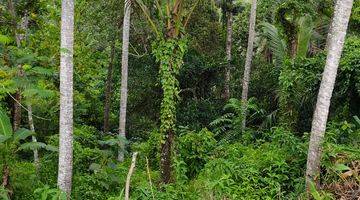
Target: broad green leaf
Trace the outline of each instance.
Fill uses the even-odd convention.
[[[318,192],[316,188],[314,183],[312,182],[310,182],[310,192],[314,199],[317,200],[322,200],[320,193]]]
[[[22,128],[18,130],[17,130],[14,135],[14,140],[15,142],[26,139],[27,138],[30,136],[35,134],[35,133],[27,129]]]
[[[6,115],[4,111],[0,108],[0,135],[11,136],[13,135],[11,134],[13,134],[11,125],[9,117]]]
[[[334,167],[335,170],[338,171],[346,171],[351,170],[349,167],[343,164],[336,164]]]
[[[4,143],[12,137],[10,136],[0,135],[0,144],[3,143]]]

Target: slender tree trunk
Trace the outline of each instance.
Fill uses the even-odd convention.
[[[162,182],[165,184],[167,184],[171,182],[171,170],[172,172],[171,163],[171,155],[172,157],[171,151],[174,139],[174,134],[173,130],[168,130],[168,132],[166,134],[165,141],[161,149],[161,174]]]
[[[306,181],[307,191],[309,195],[309,187],[311,182],[315,182],[319,186],[320,166],[322,151],[321,147],[326,129],[326,125],[333,91],[336,79],[338,66],[340,61],[350,16],[353,3],[353,0],[338,0],[335,6],[334,14],[330,31],[328,34],[328,53],[321,83],[318,95],[317,102],[313,118],[312,127],[307,160]]]
[[[226,49],[226,59],[227,65],[225,69],[225,72],[224,92],[223,96],[225,100],[228,100],[230,97],[230,88],[231,70],[231,66],[232,52],[231,54],[232,46],[232,42],[233,24],[233,15],[231,11],[228,11],[227,16],[227,30]]]
[[[21,108],[22,96],[20,90],[16,91],[15,95],[14,99],[15,98],[13,106],[13,130],[15,131],[19,129],[21,122]]]
[[[28,26],[29,22],[28,11],[27,12],[26,10],[25,15],[21,24],[21,29],[26,33],[22,34],[18,34],[17,36],[17,40],[19,41],[20,44],[20,41],[25,40],[27,45],[28,39]],[[28,117],[28,121],[30,130],[35,133],[35,129],[33,119],[33,115],[32,106],[30,103],[27,105]],[[34,150],[33,152],[34,156],[34,162],[37,172],[39,171],[39,161],[38,150]],[[20,67],[21,77],[25,76],[25,72],[24,74],[22,67],[21,69]],[[33,142],[37,142],[37,140],[35,136],[32,136],[32,140]],[[21,94],[19,92],[19,98],[21,98]],[[21,109],[20,112],[21,114]]]
[[[108,68],[106,84],[105,95],[104,115],[104,122],[103,129],[104,127],[104,132],[107,133],[109,132],[109,120],[111,103],[112,91],[113,72],[114,63],[115,51],[115,44],[112,44],[111,48],[110,61]]]
[[[67,194],[68,199],[70,198],[72,185],[72,181],[73,139],[73,56],[74,34],[74,0],[62,0],[61,29],[61,42],[60,73],[60,124],[59,157],[58,180],[58,187]]]
[[[10,184],[10,169],[6,162],[3,166],[2,173],[2,185],[0,185],[8,191],[8,196],[11,197],[12,197],[13,193],[13,190]]]
[[[250,17],[249,33],[246,60],[244,71],[244,74],[242,88],[242,110],[243,114],[242,127],[242,131],[244,131],[246,127],[246,119],[247,111],[248,95],[250,78],[251,68],[252,63],[253,51],[255,36],[256,32],[255,31],[256,16],[257,0],[252,0],[251,10]]]
[[[128,86],[128,66],[129,44],[130,25],[131,7],[131,1],[127,1],[125,0],[125,12],[123,26],[123,37],[122,58],[122,65],[121,86],[121,92],[120,109],[119,130],[119,135],[123,137],[124,139],[126,136],[126,114],[127,108]],[[124,160],[124,144],[122,144],[120,149],[118,153],[118,161],[121,162]]]
[[[28,104],[27,108],[28,110],[28,120],[29,126],[31,131],[35,133],[35,129],[33,119],[33,115],[32,108],[31,104]],[[39,169],[39,163],[40,163],[39,161],[38,150],[34,150],[33,152],[34,158],[34,162],[37,172]],[[32,140],[33,142],[37,142],[37,140],[35,136],[32,136]]]
[[[294,37],[291,41],[291,50],[290,54],[291,52],[291,57],[294,58],[295,58],[297,54],[298,44],[297,38],[296,37],[298,36],[294,35],[296,36],[292,36]]]
[[[15,97],[13,105],[13,113],[12,111],[13,117],[13,130],[15,131],[20,128],[21,118],[21,104],[22,98],[21,91],[18,89],[15,94]],[[15,36],[16,42],[18,48],[21,48],[21,42],[23,37],[18,32],[18,28],[17,17],[15,8],[14,4],[12,0],[7,0],[8,5],[8,9],[11,15],[12,19],[13,31]],[[17,67],[19,68],[18,74],[19,78],[23,76],[23,72],[21,64]],[[27,27],[27,21],[25,18],[25,23],[20,24],[23,26],[25,24]],[[19,28],[23,28],[25,27],[21,27]]]

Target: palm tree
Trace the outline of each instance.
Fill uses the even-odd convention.
[[[283,65],[285,60],[289,59],[302,58],[306,58],[309,54],[310,46],[311,42],[317,40],[320,34],[315,30],[316,26],[313,20],[310,16],[306,15],[298,18],[295,24],[298,30],[295,37],[297,42],[288,39],[280,32],[278,27],[272,24],[266,22],[262,23],[263,35],[267,43],[267,48],[271,50],[273,56],[273,60],[276,67],[280,74],[284,71]],[[279,119],[280,123],[288,125],[291,129],[297,121],[297,111],[294,107],[283,88],[282,82],[280,80],[279,85],[278,93],[279,111],[280,115]],[[296,47],[292,46],[296,43]],[[294,48],[287,48],[292,47]]]
[[[120,107],[119,128],[119,136],[123,138],[127,137],[126,136],[125,129],[126,131],[126,114],[127,108],[128,86],[128,66],[129,44],[129,37],[130,27],[131,5],[131,0],[125,0],[125,11],[123,25],[123,39],[122,44],[123,42],[122,53],[122,64],[121,85],[121,94]],[[118,153],[118,162],[122,162],[124,158],[124,144],[123,141],[120,149]]]
[[[321,152],[321,147],[326,129],[326,126],[332,94],[336,80],[337,72],[344,44],[345,38],[353,4],[353,0],[337,0],[335,7],[330,31],[328,34],[328,41],[327,45],[328,49],[328,53],[321,83],[319,91],[315,110],[312,123],[312,127],[307,160],[306,180],[307,192],[310,193],[310,187],[313,182],[319,183]]]
[[[160,121],[161,119],[160,131],[164,137],[164,141],[161,145],[161,172],[162,182],[166,184],[171,181],[171,153],[174,136],[176,116],[176,105],[178,101],[179,85],[177,78],[176,78],[183,63],[183,57],[187,48],[186,38],[184,30],[194,9],[200,0],[190,4],[190,8],[186,9],[184,4],[184,0],[172,0],[162,1],[156,0],[153,2],[157,10],[158,18],[156,19],[151,14],[145,3],[141,0],[136,0],[136,1],[142,10],[156,36],[156,40],[153,44],[153,53],[160,64],[160,74],[163,93],[163,99],[161,105],[161,112]]]
[[[72,147],[73,139],[73,57],[74,35],[74,0],[62,0],[61,27],[60,72],[60,122],[59,129],[60,127],[59,140],[59,151],[58,184],[59,189],[67,194],[68,199],[70,198],[72,185],[72,175],[73,145]]]
[[[243,106],[242,110],[243,112],[242,129],[244,132],[246,125],[246,118],[247,108],[248,94],[250,78],[252,59],[253,53],[253,49],[255,37],[256,31],[255,33],[256,14],[257,0],[252,0],[251,9],[250,19],[249,34],[247,52],[244,73],[242,88],[242,102]]]

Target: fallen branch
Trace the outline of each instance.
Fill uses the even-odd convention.
[[[138,152],[135,152],[132,157],[131,165],[127,176],[125,190],[125,200],[129,200],[129,195],[130,183],[131,177],[135,168],[136,163],[136,159]]]

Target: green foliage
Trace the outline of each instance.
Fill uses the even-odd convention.
[[[48,199],[55,200],[67,200],[66,193],[65,193],[58,189],[53,189],[46,185],[47,186],[45,186],[41,188],[36,189],[34,192],[39,200],[50,200]]]
[[[204,171],[200,174],[199,185],[203,185],[204,198],[211,196],[218,198],[243,199],[269,199],[280,198],[292,195],[289,191],[301,192],[301,190],[295,191],[295,188],[302,184],[303,179],[297,179],[293,177],[297,173],[296,177],[301,177],[302,172],[297,169],[290,160],[292,156],[288,154],[286,147],[277,147],[273,144],[265,143],[257,147],[245,147],[238,143],[233,145],[223,146],[216,150],[217,154],[216,158],[206,164]]]
[[[231,140],[231,138],[237,137],[241,135],[242,119],[243,119],[242,104],[241,100],[236,99],[232,97],[224,107],[225,114],[211,122],[210,125],[214,128],[214,132],[216,136],[222,139],[226,142]],[[247,108],[250,114],[248,121],[250,122],[257,118],[261,118],[264,111],[257,106],[255,98],[250,98],[247,104]]]
[[[286,59],[287,52],[286,50],[287,46],[285,42],[279,32],[277,28],[273,25],[269,23],[265,22],[263,23],[262,24],[262,29],[264,36],[267,40],[268,45],[270,49],[274,55],[275,59],[275,64],[278,68],[282,67],[285,57]]]
[[[10,200],[9,195],[8,197],[8,192],[2,185],[0,188],[0,197],[4,200]]]
[[[332,195],[323,191],[318,192],[315,185],[312,181],[310,184],[310,190],[312,197],[316,200],[331,200],[333,199]]]
[[[1,137],[8,137],[12,135],[12,129],[11,125],[10,120],[2,109],[0,107],[0,133]],[[5,139],[6,138],[0,140],[1,141]]]
[[[160,71],[161,83],[163,91],[163,99],[161,105],[161,114],[160,118],[161,122],[160,130],[164,135],[168,131],[174,130],[175,126],[176,110],[176,106],[178,101],[179,95],[179,84],[176,76],[179,74],[179,70],[183,63],[183,57],[185,53],[186,49],[186,38],[176,40],[175,39],[161,40],[153,44],[153,53],[156,58],[157,62],[160,62]]]
[[[186,176],[192,178],[196,176],[201,170],[205,164],[210,158],[212,152],[216,145],[216,141],[214,138],[214,134],[206,129],[203,129],[197,133],[191,131],[187,131],[181,135],[178,139],[178,156],[180,160],[184,161],[187,167],[187,171]]]
[[[20,200],[30,200],[37,199],[34,194],[34,192],[38,187],[42,187],[42,184],[37,176],[36,172],[36,168],[32,162],[12,162],[10,165],[10,172],[11,172],[10,176],[11,180],[10,183],[14,193],[17,194],[11,199]]]
[[[300,18],[299,17],[298,23],[299,31],[298,29],[297,42],[297,56],[300,57],[306,57],[308,53],[310,45],[310,40],[311,40],[314,33],[314,25],[312,20],[310,16],[305,16]]]
[[[298,199],[304,196],[304,179],[308,141],[311,120],[321,75],[326,58],[324,53],[326,36],[333,9],[333,0],[268,0],[258,1],[256,48],[254,58],[249,95],[256,98],[250,100],[248,130],[241,132],[242,111],[240,98],[241,84],[248,32],[249,1],[135,0],[132,5],[129,69],[129,93],[127,127],[127,142],[130,148],[121,150],[139,153],[136,169],[131,179],[130,199],[174,200],[181,199]],[[65,199],[64,195],[57,189],[58,140],[59,84],[60,28],[61,2],[48,0],[34,1],[14,1],[18,24],[23,21],[24,13],[28,13],[29,25],[27,30],[16,30],[19,35],[28,34],[27,39],[17,48],[11,14],[5,1],[0,4],[0,108],[0,170],[6,164],[10,169],[10,190],[0,187],[0,199],[8,199],[8,191],[14,200],[55,199]],[[117,133],[119,99],[120,77],[119,70],[113,70],[113,83],[110,114],[111,134],[102,133],[104,92],[112,45],[116,48],[112,67],[118,69],[121,62],[121,31],[124,2],[116,0],[91,1],[77,0],[75,10],[74,89],[74,166],[72,199],[123,199],[125,181],[131,161],[126,155],[125,162],[119,163],[115,160],[120,145],[125,139],[111,133]],[[312,190],[315,199],[323,199],[340,198],[332,185],[344,186],[350,183],[359,185],[359,176],[354,172],[358,169],[360,137],[360,119],[359,103],[360,85],[359,1],[355,1],[343,55],[332,100],[321,165],[321,176],[322,190]],[[29,142],[33,133],[25,129],[12,133],[10,112],[16,90],[21,92],[23,105],[32,104],[37,139],[44,142]],[[230,11],[234,13],[233,42],[233,66],[241,66],[232,69],[231,91],[233,99],[223,103],[222,93],[226,30],[222,22]],[[172,151],[173,182],[167,185],[160,185],[160,158],[161,146],[168,130],[176,134]],[[31,150],[39,150],[40,166],[37,170],[32,162]],[[27,127],[26,110],[22,109],[21,127]],[[24,76],[19,76],[19,68],[23,68]]]

